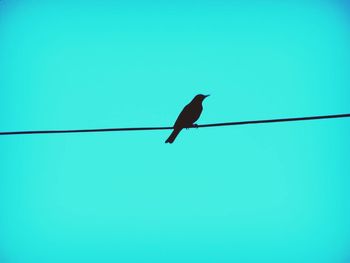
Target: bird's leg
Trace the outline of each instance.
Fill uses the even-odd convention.
[[[185,127],[185,129],[194,128],[198,128],[198,124],[194,124],[196,123],[192,124],[189,126]]]

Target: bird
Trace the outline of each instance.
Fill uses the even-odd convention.
[[[186,128],[197,127],[198,125],[194,123],[198,120],[202,112],[203,108],[202,103],[209,95],[208,95],[199,94],[194,97],[190,103],[185,106],[179,115],[173,127],[173,131],[165,142],[166,143],[173,143],[176,138],[183,128]]]

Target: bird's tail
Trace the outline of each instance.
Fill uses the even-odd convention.
[[[173,143],[176,138],[182,129],[174,129],[168,138],[165,142],[166,143]]]

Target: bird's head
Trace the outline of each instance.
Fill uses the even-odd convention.
[[[210,95],[207,95],[199,94],[195,96],[193,100],[195,101],[202,102],[205,98],[209,96]]]

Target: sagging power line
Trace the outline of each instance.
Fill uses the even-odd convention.
[[[304,121],[326,119],[345,118],[349,118],[350,114],[339,114],[335,115],[328,115],[314,116],[304,117],[284,118],[274,119],[254,120],[231,122],[205,124],[193,126],[187,128],[203,128],[223,126],[229,126],[242,125],[255,124],[272,123],[283,122]],[[83,129],[61,130],[46,130],[24,131],[18,131],[0,132],[0,135],[14,135],[37,134],[42,134],[65,133],[77,133],[100,132],[108,132],[131,131],[156,130],[170,130],[175,127],[168,126],[166,127],[148,127],[114,128],[88,129]]]

